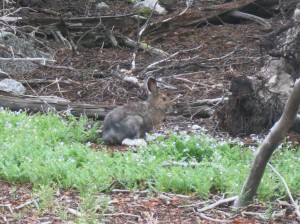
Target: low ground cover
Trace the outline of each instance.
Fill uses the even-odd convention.
[[[58,190],[71,190],[77,192],[81,198],[76,207],[77,210],[83,213],[92,220],[100,220],[108,208],[109,194],[114,188],[127,189],[132,191],[143,190],[150,192],[170,192],[176,194],[191,195],[209,199],[213,194],[237,195],[240,191],[249,171],[255,149],[244,146],[239,140],[227,138],[213,138],[204,130],[189,132],[173,133],[163,136],[158,136],[145,147],[134,149],[130,149],[124,152],[112,151],[102,143],[98,132],[99,124],[94,125],[85,117],[77,119],[69,115],[64,116],[53,113],[28,115],[24,112],[12,112],[5,110],[0,110],[0,179],[15,186],[30,184],[33,188],[32,192],[41,213],[46,213],[55,203],[59,208],[59,202],[55,199],[55,195]],[[281,174],[285,179],[295,197],[299,196],[300,175],[298,171],[300,167],[299,159],[300,153],[297,147],[285,142],[273,157],[271,163]],[[276,175],[268,168],[259,190],[258,198],[262,201],[272,201],[287,198],[283,185]],[[60,212],[60,217],[66,220],[70,219],[64,212]],[[97,144],[100,149],[96,150],[90,145]],[[106,196],[99,197],[99,193],[106,193]],[[64,211],[62,205],[58,211]]]

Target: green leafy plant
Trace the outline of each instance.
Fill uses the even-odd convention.
[[[71,116],[63,117],[53,113],[28,115],[24,112],[12,112],[0,109],[0,178],[11,183],[31,183],[39,196],[39,206],[42,213],[50,209],[53,201],[53,194],[58,188],[75,189],[84,196],[80,206],[80,211],[87,213],[91,219],[99,219],[99,213],[104,212],[107,205],[100,199],[94,196],[101,192],[108,192],[113,188],[138,189],[146,189],[158,191],[164,191],[187,194],[194,194],[204,197],[208,197],[213,193],[224,193],[237,196],[246,178],[253,159],[253,150],[242,146],[239,141],[225,138],[213,138],[203,131],[192,133],[172,133],[167,137],[159,137],[147,146],[139,148],[135,152],[129,151],[112,153],[105,145],[98,145],[102,149],[96,151],[90,147],[90,141],[102,142],[97,130],[99,126],[85,117],[77,118]],[[297,171],[300,167],[300,152],[295,145],[286,144],[274,154],[271,161],[273,165],[285,179],[295,197],[300,197],[300,176]],[[257,197],[262,200],[272,200],[276,198],[286,196],[285,190],[282,184],[271,170],[267,169]],[[67,217],[62,211],[62,216]],[[55,205],[59,207],[59,203]]]

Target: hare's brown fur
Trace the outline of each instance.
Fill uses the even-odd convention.
[[[111,143],[120,144],[126,138],[143,138],[147,132],[151,132],[161,124],[165,117],[167,112],[171,109],[172,103],[171,99],[163,93],[158,92],[155,78],[149,78],[147,84],[148,84],[148,88],[151,93],[146,101],[142,101],[118,107],[108,113],[104,121],[103,128],[103,139],[107,142]]]

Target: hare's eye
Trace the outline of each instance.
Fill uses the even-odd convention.
[[[162,98],[163,101],[166,101],[166,97],[164,95]]]

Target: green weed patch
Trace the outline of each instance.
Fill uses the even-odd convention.
[[[0,109],[0,179],[15,183],[32,183],[38,190],[41,186],[45,189],[55,186],[59,188],[76,189],[80,192],[96,193],[101,191],[108,192],[114,187],[129,189],[145,189],[187,194],[193,193],[206,198],[212,193],[220,192],[230,195],[238,195],[249,171],[253,158],[252,151],[237,144],[228,139],[216,139],[211,137],[204,132],[200,132],[192,134],[172,134],[167,138],[161,137],[151,143],[147,147],[139,148],[136,153],[131,151],[111,153],[103,144],[102,150],[96,151],[90,147],[89,141],[100,141],[100,137],[97,131],[98,126],[87,128],[88,122],[87,118],[62,117],[56,114],[36,114],[30,116],[23,112],[15,113]],[[295,196],[299,196],[300,175],[299,150],[290,150],[279,149],[273,157],[272,163],[286,180]],[[265,200],[285,196],[285,189],[274,173],[267,169],[259,191],[259,198]],[[193,166],[187,164],[191,162],[198,164]],[[178,166],[174,162],[185,164]],[[44,194],[46,199],[52,197]]]

